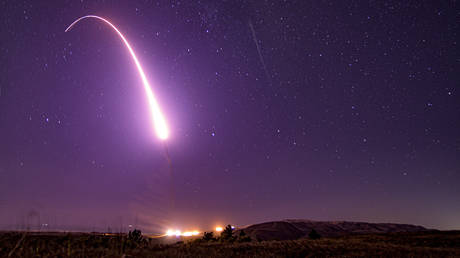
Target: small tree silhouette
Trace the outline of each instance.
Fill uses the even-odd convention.
[[[308,236],[309,236],[309,238],[314,240],[317,239],[321,238],[320,234],[318,233],[317,232],[315,229],[312,229]]]
[[[232,241],[234,240],[233,233],[233,229],[231,225],[227,225],[225,229],[222,232],[220,238],[223,241]]]
[[[137,229],[132,230],[134,231],[129,231],[128,235],[128,239],[134,242],[139,243],[143,240],[141,231]]]
[[[202,240],[203,239],[205,241],[211,241],[215,240],[213,232],[212,231],[210,232],[204,232]]]
[[[245,230],[241,230],[238,237],[238,242],[251,242],[251,240],[252,240],[250,236],[246,235],[247,234],[243,231]]]

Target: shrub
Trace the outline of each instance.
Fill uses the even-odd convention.
[[[129,231],[126,243],[126,247],[131,248],[136,248],[140,246],[141,244],[145,244],[147,242],[142,236],[142,234],[140,230],[134,229],[133,231]],[[122,242],[124,242],[123,239]]]
[[[319,233],[318,234],[316,230],[312,229],[310,233],[308,234],[309,238],[314,240],[317,239],[321,238],[320,234]]]
[[[136,229],[132,230],[134,231],[129,231],[128,235],[128,239],[135,242],[141,242],[143,238],[142,239],[142,234],[140,230]]]
[[[204,232],[202,240],[203,239],[205,241],[212,241],[217,240],[214,237],[214,236],[213,232]]]
[[[222,232],[220,238],[221,241],[228,242],[233,242],[235,240],[233,234],[233,229],[231,225],[227,225],[225,229]]]
[[[246,235],[247,234],[243,231],[245,230],[241,230],[238,237],[237,241],[240,242],[251,242],[252,240],[250,236]]]

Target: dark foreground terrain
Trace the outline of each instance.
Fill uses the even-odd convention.
[[[188,240],[174,244],[163,244],[164,239],[140,238],[134,239],[124,235],[111,235],[95,234],[35,233],[5,232],[0,233],[0,257],[30,257],[35,256],[85,257],[89,256],[96,257],[108,256],[113,257],[174,257],[287,257],[332,256],[349,256],[423,257],[460,257],[460,231],[425,231],[423,232],[375,234],[364,234],[325,238],[315,240],[307,239],[276,241],[257,241],[241,243],[204,242],[200,240]]]

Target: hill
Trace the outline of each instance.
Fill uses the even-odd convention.
[[[306,238],[313,228],[315,230],[323,237],[334,237],[355,234],[375,234],[401,232],[419,232],[426,231],[429,230],[421,226],[406,224],[384,223],[351,222],[345,221],[323,221],[301,220],[282,220],[251,225],[244,228],[238,229],[236,233],[238,234],[238,231],[242,230],[253,239],[262,240],[293,240],[302,238]]]

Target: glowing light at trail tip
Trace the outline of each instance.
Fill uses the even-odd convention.
[[[150,85],[140,64],[133,50],[126,39],[118,29],[111,23],[107,20],[101,17],[93,15],[88,15],[79,18],[69,25],[65,32],[69,31],[73,26],[81,20],[87,18],[95,18],[105,22],[113,28],[117,33],[123,41],[125,45],[128,49],[136,65],[138,71],[143,83],[145,92],[146,93],[153,120],[153,124],[156,133],[158,137],[162,140],[168,139],[169,133],[165,119],[161,111],[158,103],[155,98],[152,90]]]

